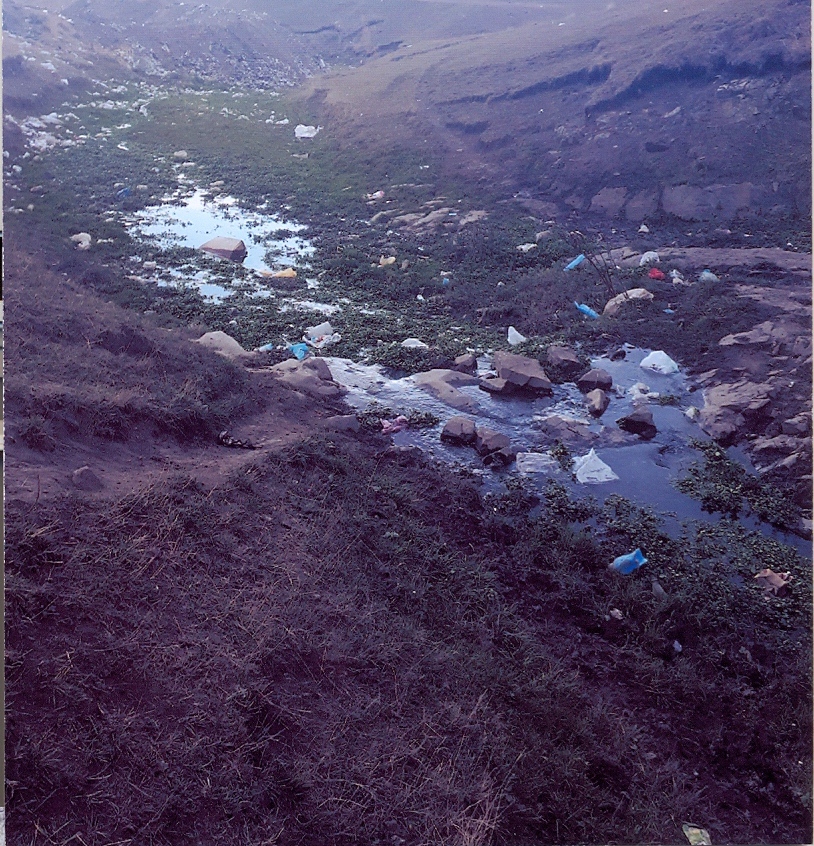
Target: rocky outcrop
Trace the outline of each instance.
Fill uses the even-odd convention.
[[[330,417],[325,420],[325,427],[333,431],[344,432],[356,432],[360,430],[361,424],[355,415],[339,415]]]
[[[461,410],[469,410],[475,407],[474,401],[458,389],[458,386],[478,384],[479,380],[475,377],[458,371],[446,369],[434,369],[426,372],[415,374],[413,378],[415,384],[432,394],[438,399],[454,408]]]
[[[285,384],[295,390],[310,396],[330,399],[339,397],[346,392],[346,388],[334,381],[327,363],[321,358],[312,357],[299,361],[291,359],[278,363],[271,368],[271,372]]]
[[[623,430],[635,434],[644,439],[649,440],[653,438],[657,433],[657,429],[653,421],[653,416],[649,409],[644,406],[638,406],[629,414],[617,420],[617,425]]]
[[[584,393],[588,393],[596,389],[607,391],[611,389],[613,382],[611,375],[603,369],[599,368],[593,368],[578,379],[576,383],[579,390]]]
[[[499,351],[494,354],[493,365],[498,377],[517,388],[540,395],[552,395],[552,384],[539,362],[535,359],[520,355],[503,351]]]
[[[739,432],[746,432],[747,422],[752,424],[769,419],[771,408],[772,385],[768,383],[756,383],[743,379],[734,382],[715,385],[705,392],[705,404],[698,417],[699,425],[706,434],[725,445],[733,444]]]
[[[452,445],[475,445],[477,438],[476,427],[474,422],[468,418],[461,416],[453,416],[446,423],[440,435],[441,440]]]
[[[608,408],[610,401],[606,393],[601,389],[597,388],[588,392],[585,397],[589,413],[595,417],[600,417]]]

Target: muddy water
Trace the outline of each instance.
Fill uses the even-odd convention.
[[[532,399],[496,397],[470,385],[458,389],[472,400],[471,410],[459,411],[442,402],[414,383],[413,376],[390,380],[378,366],[358,364],[346,359],[326,358],[335,379],[348,388],[347,403],[361,411],[374,402],[392,408],[395,413],[413,409],[434,413],[441,421],[436,427],[401,431],[392,436],[396,445],[416,445],[429,455],[450,465],[467,467],[482,478],[485,491],[502,491],[506,478],[519,474],[516,464],[498,472],[485,468],[473,448],[451,446],[440,442],[440,431],[448,418],[458,413],[508,436],[519,452],[546,452],[556,439],[546,431],[545,420],[553,415],[583,424],[590,434],[586,438],[568,442],[574,457],[584,455],[593,447],[599,457],[615,471],[619,480],[584,486],[558,468],[524,475],[542,491],[550,478],[557,478],[577,496],[591,495],[600,501],[615,493],[664,515],[666,530],[678,534],[682,521],[717,519],[702,510],[699,502],[678,491],[673,485],[700,456],[690,445],[691,438],[706,439],[702,431],[684,412],[692,405],[703,407],[703,399],[681,371],[667,376],[639,367],[649,350],[628,347],[625,360],[614,362],[606,358],[594,358],[591,366],[605,368],[614,379],[609,408],[598,421],[586,413],[584,397],[573,384],[554,386],[553,397]],[[647,401],[659,433],[650,442],[620,432],[616,420],[634,409],[634,386],[642,382],[652,394],[676,396],[678,405],[659,405],[654,395]],[[761,530],[810,554],[810,547],[800,539],[761,525]],[[479,360],[478,375],[489,372],[491,359],[487,356]],[[751,528],[757,528],[757,521],[743,521]]]

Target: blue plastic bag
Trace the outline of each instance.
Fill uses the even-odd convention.
[[[569,271],[575,268],[581,264],[585,260],[586,256],[584,254],[580,254],[570,262],[564,269],[564,271]]]
[[[303,360],[309,352],[308,344],[301,342],[295,344],[289,345],[288,349],[292,352],[299,361]]]
[[[272,342],[259,347],[255,350],[258,352],[266,352],[274,350],[277,346]]]
[[[594,310],[587,305],[574,302],[574,304],[578,311],[592,319],[599,319],[599,314]]]
[[[609,566],[609,568],[625,575],[629,574],[645,564],[647,560],[638,547],[634,552],[617,557]]]

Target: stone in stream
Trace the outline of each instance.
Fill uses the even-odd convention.
[[[494,394],[509,394],[514,393],[516,387],[504,379],[499,377],[485,376],[479,380],[479,388],[486,392]]]
[[[546,352],[546,362],[554,371],[562,374],[562,378],[569,380],[577,375],[583,366],[575,352],[571,348],[558,345],[550,345]]]
[[[299,361],[295,359],[288,359],[271,367],[271,372],[285,384],[295,390],[315,397],[336,398],[346,392],[346,388],[335,382],[327,363],[321,358],[314,357]]]
[[[475,372],[477,368],[477,359],[475,355],[471,353],[465,353],[455,358],[452,369],[459,372],[470,373],[470,374]]]
[[[618,426],[625,431],[638,435],[642,438],[648,440],[653,438],[657,433],[657,429],[653,421],[653,416],[649,409],[644,406],[638,406],[629,414],[621,418],[616,421]]]
[[[415,374],[413,378],[414,383],[430,393],[443,402],[458,410],[472,410],[475,406],[475,402],[468,396],[459,390],[457,386],[478,384],[478,379],[474,376],[448,369],[434,369],[426,372]]]
[[[581,392],[587,393],[596,389],[607,391],[611,388],[613,383],[611,375],[603,369],[597,368],[592,368],[577,380],[576,385]]]
[[[455,445],[471,445],[475,444],[477,438],[476,427],[474,422],[468,418],[456,415],[450,418],[446,423],[441,433],[440,437],[442,441]]]
[[[475,447],[477,452],[482,456],[486,456],[499,450],[509,448],[511,444],[510,439],[505,435],[485,427],[479,427],[476,431],[476,438]]]
[[[535,359],[529,357],[503,351],[496,351],[493,357],[493,365],[498,377],[519,388],[541,395],[552,395],[552,384],[539,362]]]
[[[595,417],[601,417],[608,407],[610,402],[606,393],[600,387],[586,393],[587,407],[590,414]]]

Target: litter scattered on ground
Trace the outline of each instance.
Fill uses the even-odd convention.
[[[638,233],[643,234],[649,234],[650,230],[646,225],[647,224],[642,223],[638,229]]]
[[[89,250],[92,242],[92,236],[88,233],[82,232],[69,237],[71,241],[76,244],[76,248],[80,250]]]
[[[220,445],[233,448],[249,449],[253,450],[258,448],[257,446],[247,441],[243,441],[229,436],[228,430],[223,430],[218,436],[217,440]]]
[[[712,283],[716,283],[720,281],[719,277],[713,273],[708,269],[704,269],[699,276],[699,282],[705,283],[706,282]]]
[[[672,269],[669,275],[673,283],[673,284],[687,285],[691,284],[686,281],[681,273],[676,269]]]
[[[691,846],[712,846],[712,842],[709,834],[707,830],[694,824],[684,823],[682,826],[682,830]]]
[[[558,462],[550,455],[546,453],[525,452],[521,452],[516,455],[516,467],[519,472],[525,474],[558,472],[560,468]]]
[[[658,252],[654,251],[647,251],[643,253],[639,260],[639,266],[642,267],[651,264],[656,264],[660,263],[660,258]]]
[[[596,311],[589,306],[585,304],[577,303],[575,300],[574,304],[578,311],[592,319],[598,319],[599,315]]]
[[[416,338],[406,338],[401,342],[401,346],[405,348],[412,349],[429,349],[429,345]]]
[[[300,361],[304,359],[310,352],[307,344],[303,342],[288,345],[288,348],[295,356]]]
[[[566,265],[564,269],[565,271],[569,271],[577,267],[585,260],[586,256],[584,254],[580,254]]]
[[[366,199],[370,201],[371,200],[376,200],[384,198],[385,194],[384,190],[378,190],[378,191],[371,193],[366,194]]]
[[[392,420],[381,418],[382,432],[385,433],[395,433],[407,428],[409,425],[408,417],[401,415]]]
[[[609,565],[610,569],[625,575],[629,574],[644,565],[647,561],[639,547],[633,552],[619,556]]]
[[[598,484],[618,480],[619,478],[612,468],[600,459],[593,448],[586,455],[575,459],[573,468],[577,481],[583,484]]]
[[[382,267],[389,266],[394,264],[396,260],[396,256],[386,256],[382,255],[379,259],[379,266]]]
[[[648,275],[649,278],[655,280],[665,280],[666,276],[663,271],[654,267],[649,270]]]
[[[295,137],[299,139],[307,138],[308,139],[315,137],[322,128],[321,126],[317,126],[298,124],[295,128]]]
[[[537,248],[537,243],[525,243],[520,245],[517,245],[516,249],[521,252],[526,253],[530,252],[532,250]]]
[[[623,613],[620,609],[614,608],[609,611],[609,617],[614,619],[620,622],[624,617]]]
[[[508,329],[508,335],[507,339],[509,344],[513,346],[518,345],[526,341],[528,339],[520,333],[511,325]]]
[[[665,375],[676,374],[679,370],[677,363],[673,360],[663,351],[658,350],[650,353],[644,358],[640,364],[641,368],[650,370]]]
[[[762,589],[767,597],[771,595],[782,596],[787,592],[787,586],[791,579],[791,575],[789,572],[783,573],[777,573],[769,568],[765,568],[754,576],[755,580]]]
[[[310,346],[319,349],[337,343],[341,340],[341,335],[335,332],[330,322],[326,321],[316,326],[307,327],[303,336],[303,341]]]

